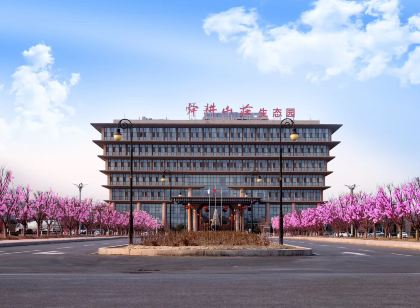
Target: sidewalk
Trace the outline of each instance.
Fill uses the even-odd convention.
[[[52,238],[44,239],[46,238],[35,239],[31,239],[9,240],[0,240],[0,248],[3,247],[26,246],[32,245],[55,244],[59,243],[78,242],[90,241],[103,240],[117,239],[122,238],[127,238],[127,236],[111,236],[107,237],[101,236],[103,237],[86,237],[64,238]]]
[[[399,241],[393,240],[381,240],[354,238],[350,238],[318,237],[294,236],[292,237],[285,237],[285,239],[292,240],[305,240],[321,242],[337,243],[346,244],[362,245],[379,247],[394,248],[399,248],[416,250],[420,250],[420,242]]]

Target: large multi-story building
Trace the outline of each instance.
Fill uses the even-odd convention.
[[[133,120],[133,181],[134,185],[133,196],[135,209],[145,210],[162,221],[164,225],[174,227],[182,225],[193,231],[207,228],[210,218],[222,217],[223,227],[241,230],[250,228],[251,224],[255,227],[269,226],[270,218],[279,214],[279,173],[280,129],[278,120],[258,120],[218,119],[204,120]],[[296,121],[295,126],[300,137],[295,143],[289,139],[290,129],[282,126],[282,139],[281,148],[283,155],[283,206],[284,212],[312,207],[323,201],[323,191],[328,188],[325,183],[325,177],[333,172],[327,169],[327,163],[334,158],[329,151],[340,142],[332,140],[332,134],[342,125],[334,124],[322,124],[318,121]],[[129,209],[130,192],[129,185],[130,156],[128,132],[123,130],[124,141],[114,141],[113,135],[117,128],[118,119],[111,123],[95,123],[91,124],[101,133],[101,139],[93,141],[104,150],[100,156],[105,162],[105,169],[100,171],[107,176],[107,184],[103,186],[109,189],[108,202],[112,202],[118,210],[125,211]]]

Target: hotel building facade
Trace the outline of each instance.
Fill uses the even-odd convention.
[[[271,217],[279,215],[280,120],[230,119],[188,120],[156,120],[144,118],[140,120],[133,120],[133,201],[135,210],[145,210],[158,219],[167,227],[188,228],[188,230],[202,230],[208,228],[210,218],[222,225],[222,229],[243,230],[254,228],[266,228],[270,226]],[[318,121],[303,121],[295,120],[295,127],[300,138],[294,143],[289,138],[290,128],[282,127],[281,150],[283,154],[282,166],[283,174],[283,209],[285,213],[315,206],[323,201],[323,191],[328,188],[325,183],[325,177],[333,172],[327,168],[328,162],[335,158],[329,152],[340,142],[332,140],[332,135],[342,126],[338,124],[322,124]],[[93,142],[103,149],[99,157],[106,163],[102,171],[107,177],[105,188],[109,189],[109,197],[106,201],[114,204],[117,210],[125,211],[129,210],[130,191],[129,186],[130,154],[129,130],[123,130],[123,141],[113,141],[113,135],[118,125],[118,119],[110,123],[92,123],[93,127],[101,134],[101,138]]]

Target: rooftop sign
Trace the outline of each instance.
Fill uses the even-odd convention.
[[[254,112],[254,107],[249,104],[243,105],[239,109],[239,111],[235,111],[228,105],[220,110],[214,103],[210,104],[206,104],[203,109],[203,119],[251,119],[268,120],[270,115],[272,119],[276,119],[281,120],[283,115],[283,110],[277,107],[269,111],[268,109],[264,108],[255,108]],[[199,110],[199,106],[195,103],[189,103],[186,108],[186,112],[190,119],[195,119],[197,114]],[[291,118],[295,118],[295,108],[285,108],[285,117]]]

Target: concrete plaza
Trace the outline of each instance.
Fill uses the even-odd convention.
[[[32,306],[53,307],[119,307],[123,306],[144,307],[221,307],[247,305],[253,307],[271,307],[278,306],[299,307],[380,307],[384,306],[417,307],[420,300],[420,251],[328,243],[320,243],[303,240],[287,241],[287,243],[313,248],[315,255],[308,257],[149,257],[101,256],[96,254],[98,247],[127,243],[125,238],[115,240],[55,244],[18,247],[5,247],[0,249],[0,283],[1,305],[5,307],[28,307]]]

